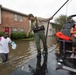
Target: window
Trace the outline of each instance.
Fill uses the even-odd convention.
[[[13,31],[16,32],[17,32],[17,27],[13,28]]]
[[[20,22],[23,22],[23,18],[24,17],[20,16]]]
[[[23,32],[24,32],[24,28],[21,28],[20,31]]]
[[[14,16],[14,20],[17,21],[18,21],[18,15],[16,13]]]

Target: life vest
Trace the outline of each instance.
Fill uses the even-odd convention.
[[[73,31],[76,31],[76,22],[74,25]],[[72,33],[72,36],[74,36],[74,33]]]
[[[57,32],[56,35],[57,37],[63,40],[71,40],[71,38],[65,35],[61,32]]]

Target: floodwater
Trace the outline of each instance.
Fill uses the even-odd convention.
[[[17,45],[17,46],[16,50],[12,50],[10,45],[10,51],[9,55],[8,60],[7,62],[3,64],[4,63],[0,63],[0,75],[8,75],[14,70],[23,65],[34,57],[35,57],[36,53],[37,53],[36,50],[35,41],[34,40],[32,41],[19,40],[15,40],[15,42]],[[52,37],[48,37],[47,40],[47,46],[50,47],[53,45],[55,45],[57,42],[55,36],[50,36]],[[42,42],[41,45],[42,47]]]

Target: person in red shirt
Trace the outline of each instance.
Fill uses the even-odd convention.
[[[72,36],[71,39],[72,37],[72,53],[71,58],[72,58],[76,57],[75,54],[76,41],[76,22],[71,29],[70,32]]]

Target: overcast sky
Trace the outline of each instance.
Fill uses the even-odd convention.
[[[4,7],[17,11],[23,13],[27,14],[31,13],[35,15],[36,16],[40,17],[47,18],[53,15],[60,7],[66,0],[0,0],[0,4]],[[60,15],[63,14],[67,15],[67,16],[71,15],[76,14],[76,0],[69,0],[69,2],[56,14],[54,18],[55,18]]]

